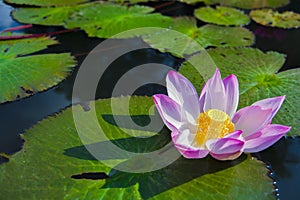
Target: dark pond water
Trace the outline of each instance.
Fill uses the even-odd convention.
[[[0,105],[0,152],[12,154],[21,149],[22,142],[18,135],[42,119],[70,105],[71,101],[73,82],[76,75],[76,69],[71,76],[57,86],[46,91],[22,100]],[[269,165],[273,172],[271,176],[276,180],[276,184],[279,190],[279,199],[298,199],[300,195],[299,185],[300,181],[300,138],[285,138],[280,140],[277,144],[262,152],[254,155]],[[300,50],[300,29],[296,30],[284,30],[280,29],[263,27],[254,23],[252,23],[246,27],[256,34],[256,43],[254,46],[265,51],[272,50],[287,54],[287,60],[282,70],[299,67],[300,62],[300,58],[299,54]],[[98,97],[110,97],[114,84],[122,74],[135,66],[148,63],[161,63],[177,69],[182,61],[168,54],[163,54],[151,49],[146,49],[127,54],[123,56],[119,59],[110,67],[108,75],[103,80],[103,84],[107,85],[106,89],[98,92]],[[61,45],[57,46],[53,46],[42,52],[71,52],[80,64],[88,53],[103,40],[87,37],[83,31],[74,31],[72,32],[56,35],[56,38],[60,41]],[[184,15],[192,15],[193,11],[193,7],[180,4],[173,4],[165,5],[157,4],[149,4],[152,6],[162,5],[157,7],[157,10],[163,14],[175,16]],[[0,31],[13,26],[20,25],[10,17],[10,11],[13,9],[0,1]],[[136,94],[150,95],[157,93],[165,92],[164,88],[152,85],[148,85],[139,89]],[[30,29],[22,30],[26,33],[42,33],[59,31],[63,29],[56,27],[44,27],[36,26]],[[282,10],[292,10],[300,13],[300,0],[292,0],[290,6],[279,9]],[[126,39],[122,45],[126,45],[132,41]],[[154,71],[152,76],[159,76],[160,72]],[[118,66],[122,65],[122,71]],[[4,161],[0,159],[0,163]]]

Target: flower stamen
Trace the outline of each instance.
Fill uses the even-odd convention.
[[[195,146],[203,146],[207,140],[211,139],[222,138],[228,134],[234,131],[234,125],[231,121],[229,116],[224,112],[220,110],[214,109],[210,109],[205,112],[200,114],[197,119],[197,125],[198,123],[194,144],[195,142]]]

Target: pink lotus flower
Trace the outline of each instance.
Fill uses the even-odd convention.
[[[213,157],[220,160],[232,160],[240,156],[242,152],[247,152],[251,153],[261,151],[267,148],[279,140],[291,127],[275,124],[271,124],[272,119],[283,103],[285,96],[264,99],[254,103],[250,106],[242,108],[236,112],[238,104],[239,95],[238,81],[236,75],[230,75],[222,80],[218,69],[217,68],[212,78],[207,81],[203,88],[199,98],[195,89],[191,83],[186,78],[174,71],[170,71],[167,75],[166,79],[168,96],[161,94],[154,95],[154,102],[166,126],[172,131],[171,135],[174,145],[183,156],[187,158],[203,158],[209,154]]]

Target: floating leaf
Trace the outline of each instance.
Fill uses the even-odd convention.
[[[14,4],[25,5],[43,6],[56,6],[69,5],[81,3],[89,1],[90,0],[46,0],[48,1],[42,0],[29,0],[31,1],[25,0],[4,0],[5,2]]]
[[[288,4],[289,2],[289,0],[204,0],[206,4],[210,4],[208,5],[215,4],[220,4],[222,5],[234,7],[246,9],[261,8],[269,7],[271,8],[275,8],[283,6]]]
[[[75,62],[69,53],[53,54],[47,54],[27,55],[46,48],[49,45],[56,44],[55,40],[44,37],[39,38],[0,41],[0,61],[1,59],[0,68],[0,103],[17,99],[22,98],[47,89],[55,85],[64,79],[70,72],[74,66]]]
[[[237,26],[244,25],[248,24],[250,21],[249,17],[241,11],[236,9],[227,7],[217,6],[216,8],[208,7],[202,7],[198,9],[195,10],[194,15],[199,19],[205,22],[220,25],[224,25],[228,26],[233,25]]]
[[[61,113],[43,120],[21,136],[25,139],[23,150],[10,158],[9,162],[0,165],[0,199],[170,199],[192,199],[196,197],[202,199],[274,199],[272,181],[267,175],[268,171],[263,163],[245,155],[234,161],[218,161],[210,157],[203,159],[191,160],[180,158],[170,165],[160,170],[144,173],[128,173],[109,168],[94,158],[82,144],[75,127],[71,107]],[[112,116],[111,101],[116,103],[118,115],[126,111],[127,97],[97,100],[95,106],[97,112],[98,120],[106,135],[113,143],[132,152],[143,152],[152,151],[165,145],[171,139],[168,131],[149,138],[132,138],[108,119],[117,115]],[[153,100],[149,97],[130,97],[130,110],[132,117],[145,122],[145,117],[148,113],[149,107],[153,106]],[[99,152],[108,156],[107,159],[114,160],[121,159],[106,147],[107,141],[100,141],[96,140],[90,145],[100,144]],[[93,129],[88,129],[91,122],[91,111],[83,112],[81,124],[86,126],[88,132],[93,132]],[[83,110],[79,105],[73,106],[73,111]],[[91,180],[92,176],[99,180]]]
[[[300,121],[297,113],[299,109],[300,93],[298,88],[300,81],[300,69],[292,69],[278,73],[278,70],[281,68],[285,61],[285,55],[275,52],[270,52],[264,53],[258,49],[248,48],[242,48],[238,49],[230,48],[218,48],[207,51],[215,63],[213,67],[211,64],[211,60],[207,60],[207,56],[198,55],[197,57],[190,59],[198,59],[192,63],[199,63],[199,66],[193,66],[197,67],[205,66],[213,69],[217,66],[221,71],[223,77],[224,77],[230,74],[236,74],[239,80],[240,94],[240,99],[239,108],[244,107],[264,98],[286,95],[286,99],[283,105],[275,117],[272,123],[292,126],[292,130],[286,134],[293,136],[299,135],[300,131],[299,125]],[[180,72],[189,78],[193,83],[197,83],[200,75],[189,63],[185,63],[180,69]],[[198,91],[200,91],[200,87],[197,87]]]
[[[144,40],[148,43],[154,48],[158,49],[163,52],[171,52],[175,49],[182,52],[182,53],[175,55],[181,57],[194,53],[200,50],[195,47],[194,43],[196,42],[204,48],[215,46],[248,46],[252,45],[254,41],[254,37],[253,33],[244,28],[240,27],[224,27],[213,25],[206,25],[199,28],[197,27],[196,22],[193,18],[178,18],[174,20],[173,25],[169,28],[172,30],[162,32],[155,34],[151,34],[142,36]],[[173,33],[173,30],[183,33],[185,37],[182,35],[177,33]],[[231,37],[234,35],[236,37]]]
[[[86,31],[90,37],[94,37],[107,38],[124,31],[141,27],[168,27],[171,22],[171,18],[157,13],[151,13],[154,9],[150,7],[134,5],[134,6],[128,7],[124,5],[118,5],[109,3],[97,2],[84,4],[72,6],[68,6],[45,8],[20,8],[13,12],[13,17],[20,22],[25,23],[45,25],[62,25],[68,28],[80,28]]]
[[[255,10],[251,11],[250,15],[252,19],[256,22],[265,26],[277,27],[282,28],[298,28],[300,25],[300,14],[289,11],[286,11],[282,13],[277,12],[270,9],[263,9],[261,10]]]
[[[105,4],[96,4],[91,7],[86,7],[80,10],[80,12],[70,16],[70,17],[66,22],[66,27],[68,28],[79,27],[87,32],[89,36],[104,37],[110,37],[116,34],[124,31],[133,29],[141,27],[168,27],[171,22],[171,18],[162,15],[157,13],[151,13],[153,10],[153,8],[142,6],[134,6],[130,7]]]
[[[61,26],[63,26],[65,21],[72,13],[79,12],[79,10],[89,4],[83,4],[85,5],[71,6],[64,6],[58,7],[52,8],[54,7],[30,8],[20,8],[14,11],[13,12],[12,14],[15,19],[20,22],[30,24]]]

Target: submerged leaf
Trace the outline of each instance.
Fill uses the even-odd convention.
[[[248,46],[252,45],[254,41],[254,37],[253,33],[244,28],[240,27],[224,27],[213,25],[206,25],[199,28],[197,27],[196,22],[193,18],[178,18],[173,21],[173,23],[169,30],[155,34],[151,34],[142,36],[143,39],[154,48],[158,49],[163,52],[175,52],[171,50],[175,50],[182,52],[175,56],[183,57],[186,55],[192,54],[200,50],[195,47],[194,43],[196,42],[203,48],[214,46]],[[180,33],[173,33],[173,31],[177,31]],[[231,37],[234,35],[236,37]]]
[[[289,11],[286,11],[282,13],[277,12],[270,9],[263,9],[261,10],[255,10],[251,11],[250,15],[252,19],[256,22],[265,26],[277,27],[282,28],[298,28],[300,25],[300,14]]]
[[[209,157],[197,160],[191,160],[180,158],[170,165],[160,170],[144,173],[127,173],[112,169],[94,158],[82,144],[77,132],[73,119],[72,110],[68,108],[60,114],[43,120],[21,136],[26,140],[22,151],[11,157],[9,162],[0,165],[0,199],[114,199],[195,199],[222,199],[226,198],[235,199],[274,199],[272,181],[267,175],[268,171],[263,163],[245,155],[234,161],[221,162]],[[124,132],[121,128],[126,128],[127,124],[119,128],[111,118],[116,117],[132,117],[144,121],[149,109],[154,104],[151,97],[130,97],[130,112],[132,116],[122,115],[126,110],[125,106],[129,98],[125,97],[118,98],[99,100],[95,102],[98,120],[106,135],[114,144],[128,151],[135,152],[150,152],[160,148],[170,141],[170,133],[165,131],[149,138],[134,138]],[[98,151],[109,161],[119,163],[118,166],[128,164],[124,158],[107,148],[108,141],[95,139],[90,145],[96,146]],[[89,117],[94,114],[88,111],[83,113],[81,124],[89,135],[98,136],[95,130],[89,128],[92,122]],[[136,158],[135,167],[143,164],[142,156]],[[112,114],[111,107],[111,101],[115,102],[117,113]],[[73,111],[83,110],[79,105],[73,106]]]
[[[218,4],[240,8],[246,9],[261,8],[269,7],[270,8],[275,8],[283,6],[288,4],[289,2],[289,0],[204,0],[206,4],[210,5],[213,4]]]
[[[0,41],[0,103],[6,102],[32,95],[37,92],[45,90],[55,85],[64,79],[71,71],[75,64],[75,62],[69,53],[53,54],[47,54],[27,55],[46,48],[49,45],[57,44],[55,40],[44,37],[39,38],[25,39]]]
[[[79,28],[87,32],[88,35],[92,37],[107,38],[124,31],[141,27],[168,27],[171,22],[171,18],[157,13],[152,13],[154,9],[150,7],[136,5],[129,7],[122,5],[100,2],[94,2],[92,3],[83,4],[72,6],[68,6],[45,8],[20,8],[13,12],[13,17],[20,22],[25,23],[45,25],[62,25],[68,28]]]
[[[225,26],[233,25],[237,26],[244,25],[248,24],[250,21],[249,17],[241,11],[236,9],[227,7],[217,6],[216,8],[208,7],[202,7],[198,9],[195,10],[194,15],[199,19],[205,22],[220,25],[227,25]]]
[[[194,83],[198,83],[198,77],[201,76],[194,67],[198,67],[205,66],[213,69],[217,66],[221,70],[223,77],[232,74],[237,75],[239,81],[240,97],[239,107],[241,108],[249,105],[259,100],[271,97],[286,95],[286,99],[279,111],[272,121],[273,124],[282,124],[292,126],[292,129],[286,135],[293,136],[299,135],[300,130],[299,126],[300,120],[297,114],[299,109],[300,93],[298,86],[300,82],[300,68],[285,71],[278,73],[278,71],[283,65],[285,61],[285,55],[275,52],[270,52],[264,53],[258,49],[250,48],[218,48],[209,50],[208,52],[215,64],[211,66],[211,60],[207,60],[207,56],[201,56],[201,54],[196,57],[190,59],[198,59],[192,63],[198,63],[200,66],[192,66],[187,62],[180,68],[180,72],[182,73]],[[198,87],[196,88],[199,90],[202,88]]]

